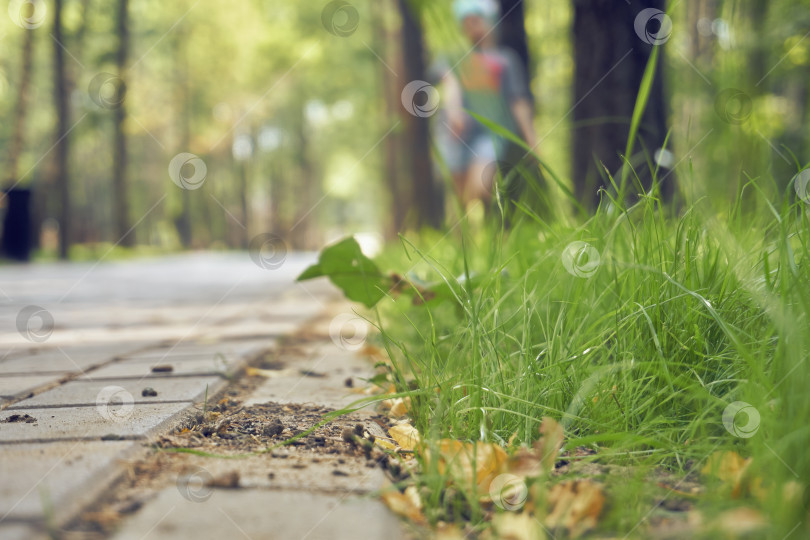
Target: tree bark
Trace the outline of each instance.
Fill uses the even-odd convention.
[[[508,48],[515,52],[520,60],[523,71],[526,77],[527,84],[531,79],[531,75],[535,72],[530,62],[530,56],[526,31],[525,28],[525,12],[523,0],[500,0],[501,18],[497,30],[499,33],[499,42],[501,46]]]
[[[53,36],[54,40],[54,95],[57,118],[57,129],[55,135],[56,141],[54,146],[55,182],[60,198],[59,223],[59,258],[68,259],[71,240],[71,214],[69,168],[69,136],[70,124],[69,87],[64,59],[62,21],[62,0],[54,0]]]
[[[386,23],[385,10],[391,8],[391,3],[387,1],[371,3],[373,22],[373,49],[381,51],[387,65],[379,64],[381,85],[379,89],[383,110],[383,120],[390,123],[390,119],[398,117],[400,104],[399,96],[400,86],[396,73],[401,73],[403,68],[398,44],[402,42],[399,28],[393,29]],[[386,222],[385,233],[386,239],[395,240],[398,233],[404,229],[408,210],[411,205],[408,199],[411,193],[401,184],[405,179],[401,173],[401,150],[403,145],[400,133],[395,130],[387,136],[383,144],[384,158],[382,171],[390,199],[390,219]],[[382,122],[381,129],[390,129],[388,125]]]
[[[127,187],[127,168],[128,164],[127,141],[125,126],[127,115],[125,99],[113,110],[114,118],[113,185],[115,216],[115,229],[118,242],[123,246],[131,247],[135,242],[134,230],[130,231],[129,209]],[[118,76],[126,86],[126,74],[129,52],[129,32],[128,9],[129,0],[119,0],[117,16],[117,30],[119,41],[116,57]]]
[[[13,124],[13,129],[8,153],[7,176],[11,184],[15,184],[18,180],[18,166],[24,144],[26,123],[28,107],[28,97],[33,67],[34,31],[26,28],[22,48],[19,89]]]
[[[416,227],[429,226],[438,228],[443,220],[443,204],[441,194],[435,183],[430,152],[430,139],[429,118],[416,116],[407,112],[402,116],[405,126],[404,135],[406,160],[410,165],[409,176],[412,188],[412,201]],[[426,79],[425,49],[421,22],[419,14],[410,4],[409,0],[397,0],[402,21],[402,45],[404,60],[403,86],[413,81]]]
[[[573,108],[572,174],[576,196],[585,208],[594,209],[599,203],[599,188],[606,186],[604,168],[616,175],[624,162],[620,156],[624,153],[629,135],[631,119],[642,77],[653,47],[637,35],[634,26],[636,16],[645,8],[665,9],[665,0],[633,0],[628,4],[611,0],[574,0],[574,19],[573,26],[575,66]],[[659,56],[657,71],[635,144],[636,152],[642,152],[651,159],[655,151],[663,145],[667,131],[667,110]],[[651,176],[646,159],[632,161],[647,190],[650,186]],[[670,175],[660,187],[664,199],[671,197],[674,191],[674,175]],[[636,183],[631,180],[629,184],[631,188]]]

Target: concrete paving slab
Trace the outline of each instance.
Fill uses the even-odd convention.
[[[109,473],[115,466],[117,460],[139,444],[132,441],[109,441],[105,442],[77,441],[54,443],[32,443],[13,445],[0,445],[0,499],[0,519],[38,519],[44,517],[43,502],[48,500],[55,513],[65,515],[80,508],[82,502],[87,502],[107,485]],[[6,538],[1,528],[0,537]]]
[[[204,334],[194,340],[184,340],[178,343],[170,343],[160,347],[155,347],[129,354],[121,355],[122,359],[178,357],[190,357],[211,358],[221,355],[228,357],[238,357],[250,355],[271,347],[275,346],[275,339],[271,338],[231,341],[224,341]]]
[[[52,347],[14,356],[0,362],[0,374],[24,374],[54,372],[64,372],[77,373],[108,362],[117,357],[144,347],[144,342],[130,345],[108,345],[88,347]]]
[[[144,403],[148,404],[177,401],[195,402],[203,400],[208,387],[208,394],[212,396],[227,383],[223,378],[214,376],[205,377],[157,378],[144,381],[133,379],[122,380],[116,383],[130,394],[136,404]],[[56,406],[95,405],[99,396],[104,389],[110,386],[111,381],[94,381],[83,380],[70,382],[14,404],[8,410]],[[143,396],[143,390],[150,387],[158,393],[154,396]],[[0,389],[4,380],[0,377]]]
[[[16,442],[79,438],[96,439],[109,435],[132,438],[145,436],[168,423],[172,417],[190,406],[190,403],[177,403],[146,405],[133,405],[125,391],[118,391],[112,386],[107,396],[108,404],[99,406],[29,409],[22,411],[3,410],[0,414],[0,442]],[[27,414],[37,420],[32,423],[22,421],[8,422],[9,416]]]
[[[261,403],[273,402],[282,403],[312,403],[338,409],[346,406],[360,397],[346,386],[346,378],[353,378],[353,383],[359,383],[358,378],[369,378],[373,376],[373,365],[366,359],[359,356],[354,351],[345,351],[330,342],[316,347],[308,347],[306,356],[287,363],[289,375],[269,378],[259,386],[245,403],[245,406]]]
[[[30,524],[3,522],[0,522],[0,537],[4,540],[48,540],[48,536],[40,529]]]
[[[26,395],[32,391],[40,387],[58,382],[65,374],[54,374],[52,375],[9,376],[4,376],[0,375],[0,396],[10,398]]]
[[[225,538],[262,538],[322,540],[356,540],[361,538],[398,540],[407,537],[398,519],[389,512],[381,502],[354,496],[327,495],[303,492],[251,490],[185,490],[181,487],[167,489],[149,503],[113,537],[117,540],[174,540],[179,537],[204,539]]]
[[[189,376],[222,375],[231,375],[240,369],[246,362],[245,358],[214,356],[203,358],[195,356],[191,357],[186,356],[172,358],[168,357],[164,359],[156,358],[138,358],[116,362],[80,376],[78,380],[144,379],[153,379]]]

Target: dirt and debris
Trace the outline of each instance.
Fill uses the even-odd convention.
[[[0,421],[4,423],[36,423],[38,419],[28,414],[13,414],[8,417]]]
[[[91,506],[92,510],[83,514],[68,525],[67,530],[83,534],[82,538],[104,538],[109,536],[128,515],[166,489],[178,489],[178,482],[193,470],[205,470],[205,486],[214,489],[300,489],[301,484],[324,493],[371,492],[377,488],[371,483],[370,468],[388,469],[386,455],[372,444],[376,437],[385,437],[390,424],[387,416],[368,413],[338,417],[304,434],[327,418],[333,409],[315,404],[271,403],[244,405],[264,379],[260,377],[243,376],[234,378],[226,389],[217,396],[208,396],[170,433],[148,440],[149,451],[144,457],[129,464],[128,472]],[[313,335],[284,337],[277,349],[265,352],[250,362],[249,369],[282,371],[289,370],[306,377],[323,377],[322,373],[295,368],[297,360],[310,353]],[[154,372],[172,370],[171,366],[155,366]],[[348,444],[341,435],[347,430],[352,435]],[[225,456],[237,459],[216,459]]]
[[[143,397],[155,397],[159,394],[158,393],[154,388],[150,387],[147,387],[143,389],[141,393]]]
[[[151,372],[156,373],[166,373],[173,372],[173,366],[169,365],[158,365],[151,368]]]

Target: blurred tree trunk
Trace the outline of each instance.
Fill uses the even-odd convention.
[[[628,4],[611,0],[573,0],[574,13],[573,32],[575,66],[573,108],[572,174],[576,197],[587,208],[594,209],[599,203],[598,189],[605,186],[603,165],[612,174],[616,174],[624,163],[619,155],[624,153],[628,139],[631,119],[642,76],[653,48],[636,34],[634,24],[636,16],[645,8],[665,9],[665,0],[633,0]],[[661,55],[646,109],[642,118],[635,147],[637,152],[644,152],[651,159],[655,151],[663,145],[667,131],[666,121],[667,113],[661,69]],[[648,190],[651,178],[645,159],[632,163]],[[666,199],[674,194],[673,175],[670,175],[661,187],[662,196]],[[631,176],[628,184],[631,192],[635,183]],[[648,29],[654,33],[658,29],[651,23]]]
[[[498,28],[500,45],[514,51],[520,60],[527,82],[531,80],[531,77],[534,72],[534,68],[530,62],[530,56],[526,31],[525,28],[525,12],[523,0],[500,0],[501,19]]]
[[[191,102],[189,81],[188,58],[186,45],[188,37],[183,29],[177,27],[174,42],[174,57],[176,80],[178,122],[180,126],[180,137],[179,146],[186,152],[190,145]],[[180,212],[174,216],[173,220],[182,248],[189,249],[192,245],[192,232],[190,206],[190,190],[182,189],[179,194],[180,198]]]
[[[134,230],[130,231],[129,209],[127,187],[127,138],[125,130],[125,125],[127,116],[125,99],[114,110],[114,123],[113,182],[115,218],[115,232],[119,243],[123,246],[132,246],[135,242],[135,235]],[[118,75],[126,86],[126,74],[129,51],[129,32],[128,9],[129,0],[119,0],[118,6],[116,26],[119,39],[116,60]]]
[[[307,97],[302,94],[299,109],[299,113],[293,121],[295,131],[294,138],[296,151],[294,155],[295,163],[295,169],[294,176],[298,177],[294,198],[296,205],[294,216],[295,221],[289,231],[289,235],[285,240],[295,249],[310,249],[316,247],[313,237],[313,222],[318,212],[314,212],[317,202],[317,183],[315,179],[315,171],[310,155],[310,144],[309,123],[305,113]]]
[[[382,99],[383,111],[381,129],[388,129],[387,122],[399,116],[399,82],[396,74],[402,71],[401,58],[397,46],[401,41],[400,28],[392,29],[385,12],[393,6],[389,1],[371,3],[373,38],[372,46],[374,50],[382,51],[382,56],[387,65],[379,64],[381,86],[379,91]],[[395,240],[398,233],[404,229],[407,213],[410,203],[407,198],[410,194],[402,184],[405,179],[401,173],[402,138],[399,131],[395,130],[385,138],[383,144],[384,154],[383,173],[390,197],[390,219],[386,222],[385,237],[389,240]]]
[[[31,77],[33,70],[34,30],[25,29],[21,57],[19,90],[17,104],[14,113],[11,141],[10,141],[6,174],[11,185],[15,184],[18,180],[18,167],[24,144],[25,136],[25,130],[28,108],[28,95],[30,91]]]
[[[55,185],[60,198],[59,229],[59,258],[68,259],[71,239],[71,214],[69,168],[69,133],[70,127],[69,86],[64,57],[62,23],[62,0],[54,0],[53,37],[54,45],[54,94],[57,119],[56,141],[54,147]]]
[[[435,184],[430,151],[430,139],[429,118],[420,118],[407,113],[403,115],[405,127],[405,145],[404,152],[406,161],[409,165],[409,178],[412,188],[412,201],[415,214],[415,223],[416,227],[429,226],[438,228],[443,220],[443,205],[441,193]],[[420,14],[413,8],[408,0],[398,0],[399,11],[402,19],[402,46],[404,61],[403,77],[400,82],[402,86],[416,80],[426,80],[425,49]]]

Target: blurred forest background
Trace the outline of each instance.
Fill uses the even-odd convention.
[[[429,118],[415,117],[402,106],[401,91],[410,80],[429,79],[429,65],[443,52],[467,49],[453,18],[450,1],[353,0],[349,2],[93,0],[11,1],[0,20],[0,176],[5,190],[31,189],[32,233],[39,258],[96,256],[115,246],[154,250],[246,248],[255,234],[279,234],[294,249],[313,249],[342,234],[362,232],[390,238],[404,229],[453,221],[448,181],[430,165]],[[770,175],[774,191],[782,191],[810,151],[810,0],[693,0],[672,2],[597,0],[500,1],[505,18],[499,27],[501,42],[516,49],[529,71],[535,103],[539,154],[588,208],[600,159],[613,173],[620,166],[635,95],[649,51],[655,46],[633,31],[633,19],[644,7],[665,10],[673,24],[647,32],[661,39],[661,69],[647,111],[654,126],[641,135],[640,158],[676,170],[680,197],[688,201],[705,195],[730,203],[747,178]],[[169,163],[182,152],[202,159],[187,176],[204,171],[201,189],[179,189],[168,176]],[[554,207],[562,219],[575,211],[565,202]],[[624,66],[613,71],[628,48],[638,50]],[[559,186],[551,194],[564,202]],[[670,129],[666,152],[659,152]]]

